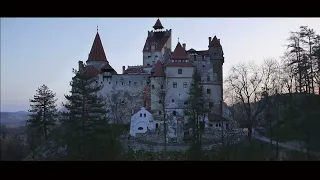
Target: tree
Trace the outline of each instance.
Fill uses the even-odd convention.
[[[265,109],[266,105],[262,100],[266,91],[270,91],[270,85],[272,84],[273,74],[277,69],[269,66],[271,66],[273,61],[269,60],[267,66],[256,66],[254,63],[247,63],[239,64],[233,67],[232,68],[230,74],[227,79],[225,83],[228,91],[232,92],[235,101],[237,106],[235,111],[242,120],[241,121],[245,123],[248,129],[248,137],[251,141],[252,133],[252,128],[258,125],[262,122],[259,120],[263,110]]]
[[[155,108],[162,112],[161,113],[161,115],[159,112],[159,117],[161,118],[163,122],[164,142],[164,151],[166,151],[167,141],[167,118],[168,120],[166,109],[170,105],[172,97],[170,93],[171,86],[169,85],[168,78],[166,77],[153,77],[153,79],[151,82],[152,84],[151,95],[156,98],[152,98],[153,100],[152,104],[157,104]],[[168,72],[167,75],[168,77]]]
[[[70,95],[64,95],[68,102],[64,104],[67,112],[63,112],[63,116],[61,123],[66,127],[65,141],[67,145],[67,155],[69,159],[78,160],[95,160],[112,159],[115,154],[114,147],[118,145],[117,136],[110,125],[108,123],[105,99],[97,93],[102,89],[102,86],[96,84],[97,77],[90,77],[87,72],[87,66],[85,66],[78,71],[72,70],[75,75],[70,83],[71,87]]]
[[[117,124],[121,124],[125,123],[129,118],[129,122],[130,122],[130,118],[132,114],[132,110],[136,108],[141,108],[142,104],[139,101],[140,98],[142,101],[142,87],[138,87],[133,91],[128,91],[130,90],[122,91],[116,91],[114,88],[113,91],[106,97],[107,104],[108,110],[109,108],[110,118],[111,122]]]
[[[192,143],[195,149],[201,150],[202,139],[202,135],[204,131],[205,121],[205,117],[208,117],[209,109],[209,105],[204,96],[202,83],[201,81],[201,77],[197,70],[198,69],[194,69],[193,77],[189,92],[188,107],[186,111],[185,110],[185,115],[189,117],[188,125],[191,127],[192,139]]]
[[[33,99],[30,100],[30,105],[31,109],[28,111],[32,114],[30,114],[30,119],[27,121],[28,123],[29,128],[33,128],[38,129],[41,131],[41,137],[42,135],[46,141],[47,139],[48,133],[49,133],[52,127],[56,124],[57,110],[55,102],[58,100],[56,99],[55,98],[56,94],[51,91],[46,85],[43,85],[37,89],[36,94]]]
[[[41,118],[42,112],[40,111],[34,118],[32,122],[33,123],[30,123],[26,122],[26,138],[29,149],[31,151],[32,155],[32,157],[34,157],[36,148],[41,144],[41,136],[42,132],[40,124],[41,124]]]

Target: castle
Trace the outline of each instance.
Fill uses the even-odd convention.
[[[155,119],[161,119],[164,112],[168,115],[183,118],[184,110],[187,106],[190,86],[191,85],[194,68],[201,74],[201,78],[207,102],[213,113],[209,116],[209,120],[214,121],[218,120],[223,108],[223,72],[222,72],[224,60],[223,51],[220,41],[216,36],[208,38],[208,49],[204,50],[186,49],[186,44],[178,42],[173,51],[171,42],[172,36],[172,30],[165,29],[158,18],[152,29],[154,30],[149,31],[143,49],[143,65],[139,66],[134,66],[122,67],[122,72],[118,73],[113,69],[105,54],[99,33],[96,34],[90,53],[86,62],[88,75],[92,77],[98,77],[96,83],[104,86],[100,93],[104,96],[109,98],[110,106],[109,111],[115,115],[115,111],[119,111],[118,116],[123,116],[122,118],[129,119],[135,110],[145,107],[152,113]],[[83,68],[83,62],[79,60],[79,68]],[[114,108],[119,100],[118,109]],[[127,112],[128,117],[125,116]]]

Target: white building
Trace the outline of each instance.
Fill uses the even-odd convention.
[[[205,93],[209,102],[215,114],[222,114],[223,93],[222,88],[222,68],[224,61],[222,46],[216,36],[213,38],[209,37],[208,50],[198,50],[192,49],[186,50],[186,44],[178,42],[173,52],[171,52],[171,41],[172,30],[164,30],[159,18],[153,26],[154,30],[148,31],[148,35],[143,50],[143,65],[139,66],[123,66],[122,71],[119,75],[113,68],[107,59],[98,31],[94,40],[90,53],[86,62],[88,75],[93,77],[98,76],[97,84],[104,85],[100,93],[111,101],[109,110],[114,110],[117,103],[114,97],[118,97],[120,106],[116,106],[125,112],[120,113],[126,115],[127,120],[124,122],[129,122],[132,110],[142,107],[149,109],[154,118],[161,121],[164,113],[177,117],[182,117],[186,106],[194,68],[196,68],[201,75]],[[120,98],[119,92],[126,93],[131,98]],[[83,68],[83,62],[79,60],[79,68]],[[165,97],[159,97],[162,91],[165,91]],[[214,120],[214,116],[210,116],[209,118]],[[163,104],[165,108],[163,112]]]
[[[131,136],[135,136],[138,133],[143,133],[147,132],[147,130],[153,131],[159,127],[160,126],[159,122],[155,121],[157,122],[154,121],[153,116],[146,108],[142,107],[141,109],[131,116],[130,133]]]

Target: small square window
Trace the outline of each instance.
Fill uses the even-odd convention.
[[[187,88],[188,87],[187,82],[184,82],[183,84],[183,88]]]
[[[177,82],[173,82],[173,88],[177,88]]]
[[[211,89],[207,89],[207,94],[211,94]]]
[[[178,74],[182,74],[182,69],[178,69]]]

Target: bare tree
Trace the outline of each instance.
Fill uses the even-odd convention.
[[[272,85],[274,80],[273,75],[277,69],[273,66],[274,60],[265,61],[266,65],[257,66],[253,63],[242,64],[232,67],[230,74],[225,83],[228,91],[233,92],[234,98],[237,105],[237,113],[240,113],[240,116],[245,123],[248,129],[248,134],[249,140],[251,140],[252,132],[252,128],[260,123],[258,120],[262,113],[266,105],[262,100],[266,92],[271,90]]]
[[[128,120],[131,116],[134,109],[141,108],[142,104],[142,103],[139,102],[142,100],[142,86],[140,87],[137,86],[135,89],[130,91],[129,89],[121,90],[116,91],[114,87],[110,94],[108,94],[106,99],[108,108],[111,121],[115,124],[122,124],[128,122]]]
[[[166,72],[166,76],[156,77],[152,77],[151,84],[151,96],[154,98],[151,98],[152,102],[151,108],[155,108],[159,111],[154,113],[154,116],[156,119],[159,118],[161,119],[163,123],[164,141],[164,149],[166,152],[167,140],[167,120],[168,118],[166,109],[172,105],[172,96],[171,92],[172,86],[170,86],[168,76],[170,76],[170,72]]]

